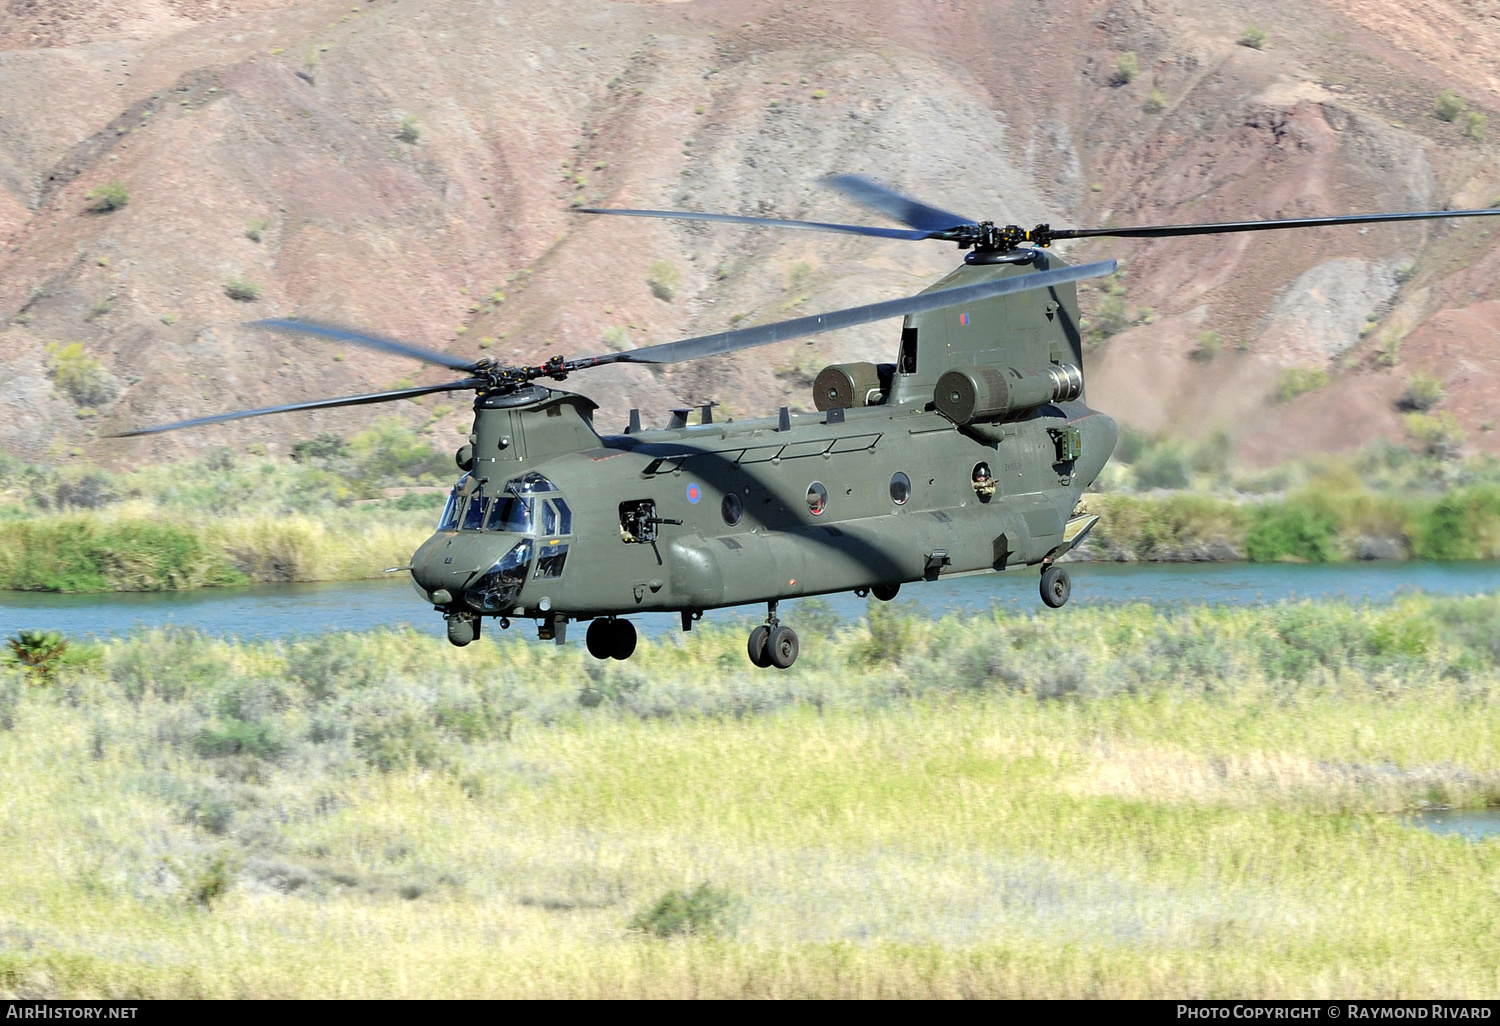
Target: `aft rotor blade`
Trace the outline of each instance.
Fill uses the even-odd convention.
[[[847,233],[869,236],[910,240],[919,240],[931,237],[931,232],[830,223],[765,218],[750,216],[677,211],[612,208],[578,208],[581,213],[605,214],[730,223],[798,229]]]
[[[104,437],[132,437],[221,422],[279,413],[369,404],[412,398],[437,392],[484,388],[487,384],[486,379],[472,378],[460,381],[359,395],[308,401],[197,418],[110,434]]]
[[[477,366],[474,362],[443,353],[330,325],[306,321],[286,319],[266,319],[251,323],[247,326],[287,331],[347,342],[369,348],[405,356],[461,371],[474,371]]]
[[[1160,238],[1270,230],[1455,218],[1500,216],[1500,209],[1481,209],[1477,210],[1441,211],[1349,215],[1318,218],[1304,218],[1124,228],[1084,229],[1053,229],[1048,233],[1051,240],[1093,237]]]
[[[570,362],[569,370],[614,363],[668,364],[721,354],[891,318],[908,315],[1030,290],[1047,288],[1084,279],[1112,274],[1117,267],[1114,259],[1076,266],[1012,276],[978,284],[920,294],[912,297],[730,331]]]
[[[855,175],[842,175],[824,179],[822,184],[862,204],[931,236],[957,227],[976,224],[972,219],[928,205],[883,186]]]

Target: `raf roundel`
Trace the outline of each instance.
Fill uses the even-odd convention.
[[[695,483],[690,483],[687,487],[686,492],[686,496],[690,504],[696,504],[700,501],[701,495],[700,487]]]

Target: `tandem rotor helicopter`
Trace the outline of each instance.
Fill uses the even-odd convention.
[[[1070,577],[1056,561],[1085,538],[1099,518],[1074,511],[1112,454],[1118,435],[1115,421],[1086,405],[1077,281],[1114,272],[1114,260],[1068,266],[1045,250],[1054,241],[1095,237],[1149,238],[1497,215],[1500,209],[1418,212],[1108,229],[1000,226],[947,212],[848,174],[823,183],[908,227],[903,229],[676,211],[584,208],[584,213],[696,220],[954,243],[966,253],[961,265],[917,296],[603,355],[520,367],[474,361],[332,326],[278,318],[255,326],[338,340],[447,367],[467,375],[452,382],[225,413],[118,433],[130,437],[269,414],[386,402],[446,391],[475,391],[473,431],[455,456],[460,476],[433,535],[416,551],[408,568],[418,594],[445,617],[449,642],[461,647],[479,638],[482,618],[535,620],[540,638],[563,644],[569,622],[588,621],[586,648],[596,658],[628,659],[637,644],[629,613],[678,612],[685,631],[709,609],[765,602],[767,619],[750,633],[746,650],[753,665],[787,668],[798,658],[799,637],[776,616],[781,599],[847,591],[889,601],[905,583],[1039,565],[1042,602],[1060,608],[1070,597]],[[709,404],[693,426],[680,408],[665,429],[643,430],[636,410],[623,433],[600,436],[592,421],[592,400],[537,383],[607,364],[669,365],[895,317],[904,317],[894,364],[836,363],[816,375],[812,412],[716,423]]]

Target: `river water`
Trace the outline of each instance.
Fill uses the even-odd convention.
[[[418,598],[404,573],[385,580],[256,586],[186,592],[68,595],[0,591],[0,636],[22,629],[57,630],[71,636],[119,637],[136,629],[178,625],[217,635],[262,638],[408,624],[426,633],[442,634],[442,618]],[[1198,604],[1258,605],[1299,598],[1343,598],[1355,602],[1384,602],[1411,590],[1443,594],[1478,594],[1500,589],[1500,562],[1429,563],[1380,561],[1316,565],[1228,563],[1174,564],[1068,563],[1073,582],[1070,607],[1141,601],[1159,607]],[[910,600],[929,615],[997,607],[1022,610],[1041,609],[1036,569],[905,585],[897,601]],[[681,630],[676,614],[646,614],[632,618],[644,634],[655,635]],[[853,620],[864,612],[867,601],[845,593],[823,598],[842,619]],[[763,606],[708,612],[708,620],[761,619]],[[782,604],[782,619],[795,627],[801,599]]]

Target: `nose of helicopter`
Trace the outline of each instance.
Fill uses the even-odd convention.
[[[474,547],[472,540],[449,534],[438,534],[430,538],[419,547],[412,557],[410,571],[415,589],[427,600],[438,606],[449,605],[462,595],[464,587],[480,568],[475,564],[479,554],[469,551]]]

